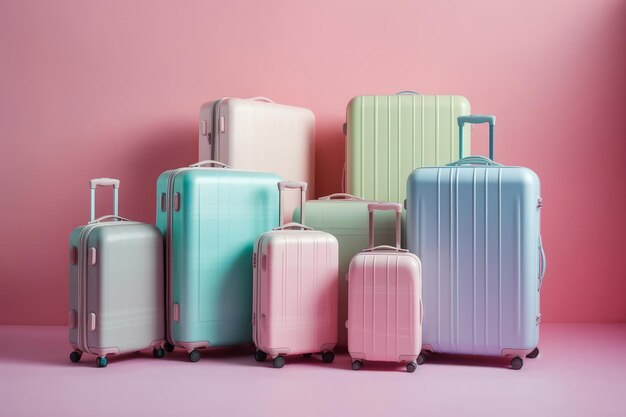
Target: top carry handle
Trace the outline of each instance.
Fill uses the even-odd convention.
[[[465,123],[474,124],[489,123],[489,159],[494,160],[494,128],[496,120],[496,117],[492,115],[468,115],[464,116],[459,116],[457,119],[459,127],[459,159],[463,159],[463,128]]]
[[[383,203],[368,203],[369,221],[369,251],[374,249],[374,211],[382,211],[393,210],[396,214],[396,244],[395,248],[388,247],[392,249],[401,250],[401,219],[402,205],[398,203],[387,202]],[[387,248],[387,246],[380,246],[380,248]]]
[[[95,193],[96,187],[101,186],[114,186],[114,212],[113,216],[118,217],[118,193],[120,182],[118,179],[104,178],[98,178],[96,179],[92,179],[88,182],[90,182],[90,222],[93,222],[95,219]]]
[[[356,201],[365,201],[360,197],[358,197],[350,194],[344,193],[336,193],[318,198],[318,200],[326,200],[324,201],[333,200]]]
[[[217,166],[223,168],[229,169],[232,167],[228,165],[218,161],[212,160],[204,160],[193,164],[189,165],[189,167],[202,167],[206,165],[210,165]]]
[[[299,228],[306,229],[311,229],[304,227],[304,221],[305,217],[304,212],[304,206],[306,191],[308,186],[306,182],[298,181],[280,181],[278,184],[279,196],[280,200],[279,203],[279,228],[287,227],[292,228],[295,226],[303,226]],[[291,222],[287,225],[283,225],[283,194],[285,189],[301,189],[300,210],[300,224]]]

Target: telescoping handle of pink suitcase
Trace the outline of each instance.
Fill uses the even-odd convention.
[[[392,249],[398,251],[406,251],[401,248],[401,219],[402,205],[398,203],[386,202],[381,203],[368,203],[369,221],[369,242],[367,251],[371,251],[381,249],[386,249],[384,250]],[[395,247],[385,245],[374,247],[374,211],[389,211],[395,211],[396,217],[396,242]]]
[[[106,178],[97,178],[89,180],[90,186],[90,223],[99,222],[106,219],[123,220],[128,220],[118,216],[118,193],[120,182],[118,179]],[[113,196],[114,200],[113,207],[113,215],[109,215],[105,216],[95,219],[95,213],[96,199],[95,201],[96,188],[100,186],[101,187],[112,186],[114,189]]]
[[[494,130],[496,119],[495,115],[466,115],[464,116],[458,116],[457,120],[459,128],[459,159],[463,161],[463,128],[465,123],[472,124],[489,123],[489,158],[492,162],[494,159]],[[476,158],[474,157],[467,157],[470,158]]]
[[[279,199],[279,227],[273,230],[288,229],[313,230],[311,228],[304,226],[305,220],[304,204],[308,183],[301,181],[278,181]],[[300,223],[292,222],[285,224],[283,222],[283,214],[284,210],[283,199],[283,194],[286,189],[301,189],[300,208]]]

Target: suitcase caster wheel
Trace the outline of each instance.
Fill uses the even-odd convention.
[[[511,367],[516,370],[518,370],[522,368],[523,366],[523,359],[519,357],[516,357],[511,360]]]
[[[278,356],[273,359],[273,367],[276,368],[282,368],[285,364],[285,358],[281,356]]]
[[[257,350],[255,353],[255,360],[258,362],[262,362],[266,360],[267,356],[268,355],[264,352],[260,350]]]
[[[417,363],[413,362],[411,362],[407,364],[406,367],[407,372],[411,373],[415,372],[415,371],[417,367]]]
[[[322,357],[324,363],[331,363],[333,362],[335,357],[334,352],[330,351],[325,351],[327,352],[323,352]]]
[[[108,363],[108,361],[106,357],[97,357],[96,362],[97,367],[102,368],[106,367]]]
[[[165,349],[160,347],[161,348],[157,348],[153,349],[153,356],[156,358],[163,358],[165,355]]]
[[[421,365],[425,363],[426,361],[426,356],[422,351],[418,356],[417,361],[417,365]]]
[[[201,359],[201,355],[200,351],[194,349],[194,350],[189,353],[189,360],[192,362],[197,362]]]
[[[352,360],[352,369],[354,370],[358,370],[362,368],[362,361],[358,360],[354,360],[353,362]]]
[[[174,350],[175,346],[168,342],[166,342],[164,346],[165,351],[169,353],[170,353]]]
[[[71,362],[75,363],[79,362],[82,356],[82,353],[77,351],[73,351],[69,356]]]
[[[312,353],[306,353],[302,355],[304,358],[310,358],[312,357]]]
[[[526,358],[529,358],[534,359],[538,357],[540,352],[538,348],[536,347],[533,351],[526,355]]]

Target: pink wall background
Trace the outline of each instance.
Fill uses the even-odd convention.
[[[71,230],[88,219],[88,178],[110,176],[122,179],[120,214],[153,223],[156,176],[163,170],[196,162],[197,112],[202,102],[221,96],[268,96],[279,102],[310,107],[317,116],[318,196],[338,191],[344,152],[342,129],[347,101],[354,95],[416,90],[426,93],[458,93],[470,98],[474,113],[491,112],[497,115],[496,155],[499,162],[531,167],[542,179],[544,206],[541,226],[550,263],[541,299],[545,321],[575,322],[626,321],[626,186],[624,125],[626,86],[626,3],[622,0],[532,0],[516,3],[495,0],[455,1],[295,1],[291,0],[210,2],[206,1],[147,1],[29,1],[0,3],[0,171],[2,199],[0,206],[0,323],[31,324],[62,324],[66,322],[68,237]],[[474,130],[475,151],[486,151],[485,129]]]

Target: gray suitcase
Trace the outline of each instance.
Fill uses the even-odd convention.
[[[109,356],[151,348],[155,357],[164,357],[164,272],[162,235],[155,226],[126,219],[118,216],[118,196],[119,180],[102,178],[90,180],[91,198],[91,221],[86,225],[75,228],[70,237],[69,294],[69,340],[74,350],[70,355],[71,362],[78,362],[84,352],[97,355],[97,367],[106,367]],[[114,215],[105,216],[95,219],[95,190],[97,186],[114,186]]]

